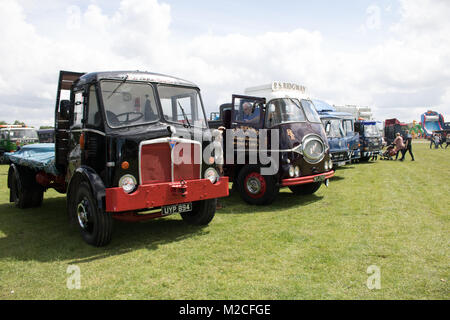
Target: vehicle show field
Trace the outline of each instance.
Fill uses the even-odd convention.
[[[407,154],[405,161],[382,161],[353,164],[338,169],[327,190],[324,186],[314,195],[295,197],[288,188],[281,189],[279,197],[270,206],[254,206],[246,204],[236,193],[218,200],[223,208],[217,210],[214,221],[206,227],[187,225],[179,215],[138,223],[115,222],[114,237],[109,246],[102,248],[89,247],[82,239],[76,227],[68,224],[65,196],[49,189],[41,208],[22,210],[10,203],[7,182],[8,165],[0,165],[0,299],[446,299],[450,296],[449,281],[450,203],[449,199],[450,151],[429,149],[429,143],[415,143],[413,147],[416,161],[412,162]],[[366,270],[372,265],[380,269],[381,289],[368,290],[367,281],[370,276]],[[80,289],[68,290],[69,266],[80,267]]]

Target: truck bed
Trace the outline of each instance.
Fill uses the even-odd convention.
[[[44,171],[49,174],[57,176],[59,173],[55,165],[55,145],[52,143],[43,143],[39,144],[33,144],[24,146],[18,151],[10,153],[5,153],[5,159],[15,164],[23,166],[28,167],[37,171]]]

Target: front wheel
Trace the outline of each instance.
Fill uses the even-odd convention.
[[[183,220],[187,223],[193,225],[207,225],[213,218],[215,214],[217,202],[217,199],[210,199],[193,203],[193,210],[190,212],[182,213],[180,214]]]
[[[319,190],[322,184],[322,182],[314,182],[316,183],[311,183],[302,185],[290,186],[289,188],[294,194],[299,195],[308,195],[313,194]]]
[[[111,241],[113,225],[113,220],[111,215],[98,208],[97,202],[92,193],[89,184],[85,182],[81,182],[76,192],[75,201],[71,204],[75,206],[74,210],[78,224],[83,240],[87,243],[94,246],[99,247],[107,245]]]
[[[237,180],[237,187],[243,200],[252,205],[264,205],[272,203],[276,198],[279,192],[279,185],[275,176],[267,176],[261,174],[261,168],[258,166],[246,166],[239,172]]]

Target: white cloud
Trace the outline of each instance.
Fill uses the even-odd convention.
[[[443,0],[401,0],[401,20],[390,28],[389,35],[383,42],[361,53],[349,48],[331,51],[324,49],[327,40],[320,32],[298,29],[287,32],[271,32],[250,36],[244,33],[219,36],[211,32],[180,41],[171,31],[170,24],[172,19],[170,6],[160,1],[122,0],[114,12],[105,10],[94,2],[83,9],[68,4],[60,29],[51,34],[43,34],[28,19],[17,1],[1,0],[0,27],[0,107],[3,112],[0,119],[11,121],[19,119],[35,125],[52,123],[57,76],[59,70],[87,71],[137,69],[166,73],[188,79],[200,85],[207,108],[211,111],[230,99],[232,93],[242,93],[245,87],[266,83],[272,80],[294,81],[306,85],[313,96],[338,104],[372,105],[379,119],[396,116],[405,121],[418,120],[421,112],[431,107],[450,117],[449,103],[450,93],[450,20],[450,4]],[[374,7],[366,12],[373,18],[367,27],[380,27]]]

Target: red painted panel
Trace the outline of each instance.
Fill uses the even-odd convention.
[[[145,184],[163,182],[171,182],[171,151],[169,143],[158,143],[156,144],[142,145],[141,156],[141,169],[142,183]]]
[[[196,144],[188,143],[178,143],[174,151],[174,181],[189,180],[200,179],[200,166],[201,156],[199,156],[201,150],[201,146]],[[199,163],[194,163],[197,161]]]
[[[229,192],[228,187],[228,177],[221,177],[218,183],[212,184],[208,179],[194,180],[188,180],[185,184],[185,192],[180,194],[179,183],[158,183],[138,186],[137,190],[131,194],[126,194],[122,188],[110,188],[106,189],[106,212],[127,212],[173,204],[192,202],[228,196]]]

